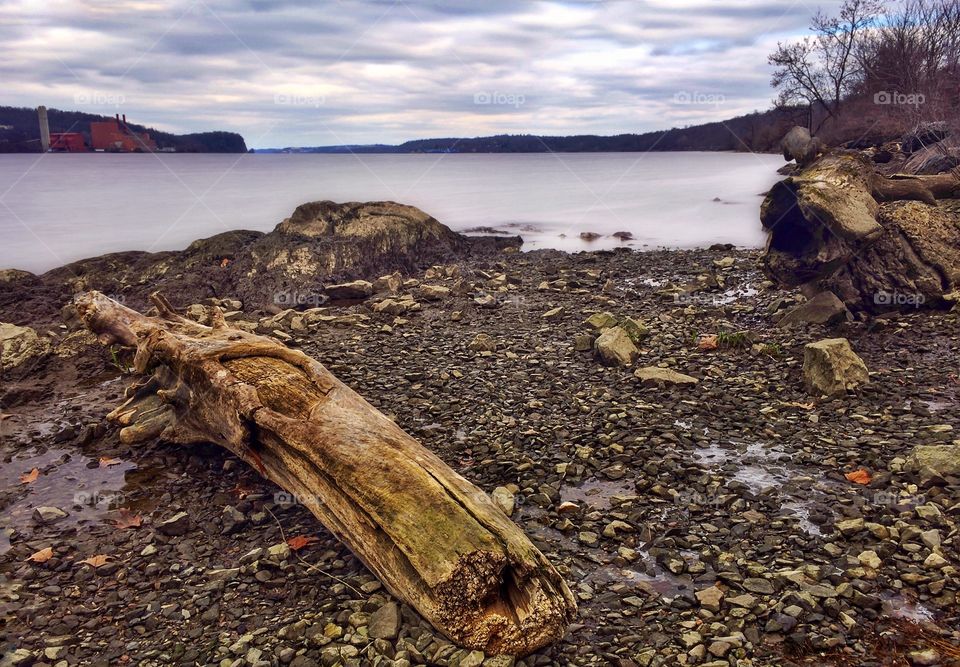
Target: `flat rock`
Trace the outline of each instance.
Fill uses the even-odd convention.
[[[694,386],[699,383],[698,379],[669,369],[652,366],[648,366],[635,371],[634,375],[646,386],[670,387],[677,386]]]
[[[807,324],[826,325],[832,325],[851,320],[852,316],[844,303],[830,291],[825,291],[818,294],[806,302],[795,307],[786,313],[778,322],[778,326],[785,327]]]

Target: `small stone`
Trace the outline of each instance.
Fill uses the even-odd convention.
[[[863,518],[853,518],[855,519],[850,519],[838,521],[834,524],[837,530],[842,534],[846,536],[854,535],[864,529],[865,522]]]
[[[578,538],[581,543],[589,547],[596,546],[599,542],[599,536],[595,532],[585,531],[579,533]]]
[[[338,300],[347,300],[364,299],[372,295],[374,288],[372,283],[364,280],[357,280],[351,282],[326,286],[324,290],[326,295],[331,299]]]
[[[882,561],[876,552],[872,550],[868,550],[861,552],[858,556],[858,561],[864,566],[875,570],[880,568],[882,565]]]
[[[184,535],[189,531],[191,523],[189,515],[185,512],[180,512],[158,524],[157,529],[162,533],[169,536],[180,536]]]
[[[935,549],[941,545],[941,538],[939,530],[935,529],[930,529],[921,533],[921,541],[928,549]]]
[[[635,531],[632,525],[620,520],[614,520],[606,525],[602,532],[603,536],[607,538],[616,538],[619,533],[631,533]]]
[[[923,564],[926,569],[940,569],[950,564],[949,561],[935,552],[933,552],[925,559]]]
[[[625,331],[620,327],[612,327],[604,330],[594,343],[595,351],[603,363],[616,366],[631,366],[639,356],[639,351]]]
[[[761,578],[748,578],[743,581],[743,587],[750,592],[766,595],[772,595],[775,593],[775,589],[773,585],[769,580]]]
[[[634,374],[641,382],[645,386],[671,387],[678,386],[694,386],[698,384],[699,380],[691,376],[680,373],[669,369],[651,366],[637,369]]]
[[[515,508],[515,496],[508,488],[501,486],[494,489],[491,495],[493,501],[508,517],[513,515]]]
[[[565,313],[565,309],[561,306],[552,309],[546,312],[542,315],[543,319],[550,320],[557,319]]]
[[[496,342],[492,337],[485,333],[479,333],[468,346],[469,350],[480,352],[494,352],[497,348]]]
[[[603,312],[594,314],[587,318],[584,323],[588,327],[598,332],[616,325],[617,321],[615,317],[610,312]]]
[[[41,506],[34,509],[33,514],[33,518],[37,523],[46,524],[51,524],[61,520],[67,517],[68,513],[60,508],[49,506]]]
[[[703,608],[713,612],[718,612],[725,594],[723,590],[716,586],[710,586],[694,593]]]
[[[934,666],[940,664],[941,657],[936,649],[929,648],[921,650],[911,651],[908,655],[911,664],[921,666]]]
[[[373,638],[378,639],[386,639],[391,640],[396,639],[399,633],[401,621],[399,606],[394,602],[388,602],[371,614],[368,624],[368,635]]]

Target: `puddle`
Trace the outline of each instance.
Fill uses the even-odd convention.
[[[574,502],[586,505],[595,510],[609,509],[618,498],[637,498],[635,483],[631,480],[619,480],[615,481],[595,480],[585,482],[578,487],[569,486],[561,489],[561,502]]]
[[[0,488],[14,491],[19,497],[0,512],[0,555],[10,549],[9,528],[29,534],[37,524],[32,517],[35,507],[48,506],[57,507],[67,512],[68,516],[56,523],[57,527],[69,527],[102,521],[110,511],[126,503],[126,489],[137,466],[128,460],[101,468],[98,460],[88,458],[74,450],[51,448],[14,456],[11,461],[0,466]],[[37,479],[27,484],[21,483],[21,475],[28,474],[35,468],[39,471]]]
[[[677,576],[659,567],[654,568],[656,573],[652,575],[632,568],[620,568],[612,565],[608,565],[597,569],[582,580],[587,584],[624,584],[632,588],[656,595],[668,601],[686,591],[692,591],[693,585],[692,579],[688,577]]]
[[[728,448],[715,444],[694,451],[694,456],[698,463],[710,470],[721,472],[731,480],[744,484],[753,494],[760,494],[775,489],[784,496],[782,507],[795,517],[798,527],[809,535],[820,536],[823,532],[811,519],[811,505],[815,497],[825,495],[817,489],[817,483],[805,487],[797,485],[798,478],[791,476],[785,465],[776,459],[785,453],[777,447],[766,447],[759,443],[732,443]]]
[[[915,622],[919,623],[924,622],[933,622],[934,618],[934,612],[920,602],[909,600],[901,594],[888,592],[883,595],[882,608],[885,614],[891,617]]]

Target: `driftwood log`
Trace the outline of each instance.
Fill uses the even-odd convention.
[[[135,348],[134,370],[153,374],[130,390],[128,401],[109,415],[122,426],[121,438],[128,443],[156,437],[177,443],[213,442],[224,447],[296,497],[370,569],[394,595],[409,604],[458,645],[496,654],[526,655],[560,638],[576,612],[575,600],[560,575],[517,526],[483,493],[340,381],[320,363],[271,339],[228,327],[218,308],[211,309],[211,328],[180,317],[160,295],[152,295],[160,316],[149,317],[127,308],[95,291],[75,298],[78,314],[102,344]]]
[[[955,303],[960,285],[960,201],[960,181],[952,174],[884,177],[876,173],[870,161],[855,153],[831,153],[777,184],[768,192],[761,209],[761,220],[769,235],[763,262],[767,274],[783,285],[804,287],[809,296],[829,289],[852,310],[878,313],[896,309],[945,306]]]

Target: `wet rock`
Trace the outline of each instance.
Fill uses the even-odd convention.
[[[853,351],[847,338],[833,338],[807,344],[804,348],[803,377],[805,387],[810,394],[833,396],[843,394],[864,384],[869,382],[869,373],[864,363]]]
[[[399,606],[394,602],[388,602],[373,612],[369,618],[368,625],[368,635],[373,638],[378,639],[386,639],[391,640],[396,639],[400,631],[401,619]]]
[[[648,366],[635,371],[634,375],[646,386],[668,387],[681,386],[694,386],[699,383],[699,380],[690,376],[674,371],[670,369]]]
[[[603,363],[616,366],[631,366],[639,356],[639,351],[625,330],[618,326],[605,329],[594,343],[594,349]]]
[[[162,533],[169,536],[183,536],[190,530],[191,524],[190,516],[185,512],[180,512],[169,518],[163,521],[157,525],[157,529]]]
[[[37,523],[46,524],[51,524],[61,520],[67,517],[68,513],[60,508],[49,506],[41,506],[34,509],[32,517]]]
[[[825,291],[818,294],[808,301],[797,306],[787,312],[778,322],[778,326],[785,327],[809,324],[832,326],[852,319],[852,316],[843,302],[830,291]]]
[[[325,294],[331,299],[340,300],[349,300],[364,299],[372,295],[373,291],[373,284],[365,280],[356,280],[351,282],[332,285],[328,285],[324,289]]]

